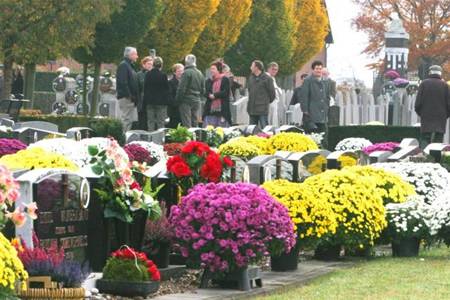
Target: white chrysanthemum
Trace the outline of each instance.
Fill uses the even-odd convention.
[[[363,149],[364,148],[372,145],[372,143],[368,140],[364,138],[357,138],[351,137],[353,138],[347,138],[342,140],[336,145],[335,150],[338,151],[358,151]]]

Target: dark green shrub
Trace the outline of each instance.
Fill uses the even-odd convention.
[[[400,142],[404,138],[414,138],[419,139],[420,135],[420,127],[394,126],[387,126],[365,125],[360,125],[358,126],[330,126],[328,134],[328,150],[334,150],[338,142],[346,138],[353,137],[359,137],[369,139],[372,143],[389,142]]]
[[[84,116],[44,115],[38,116],[21,116],[19,121],[44,121],[53,123],[57,125],[60,132],[65,132],[69,129],[73,127],[88,127],[94,130],[93,137],[106,137],[110,136],[116,139],[120,144],[124,144],[125,138],[123,133],[123,129],[122,124],[119,119],[107,118],[93,118]]]

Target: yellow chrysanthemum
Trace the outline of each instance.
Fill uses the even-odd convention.
[[[287,132],[283,132],[275,135],[269,138],[267,142],[267,154],[273,154],[277,151],[282,151],[303,152],[311,150],[315,150],[318,149],[317,144],[309,137],[303,134],[297,133]]]
[[[370,180],[374,182],[382,195],[384,204],[393,203],[401,203],[406,201],[408,197],[415,194],[415,190],[414,186],[405,181],[398,175],[380,168],[375,168],[371,166],[352,166],[345,169],[365,178],[365,180]]]
[[[337,159],[340,163],[341,168],[347,167],[356,166],[358,163],[357,159],[349,155],[342,155]]]
[[[15,284],[20,282],[23,285],[28,278],[28,275],[24,268],[23,264],[18,257],[15,249],[5,237],[0,232],[0,282],[1,288],[13,292],[15,288]]]
[[[258,148],[254,145],[237,139],[233,139],[224,144],[220,145],[218,150],[221,155],[225,155],[238,157],[242,159],[247,160],[252,158],[260,154]]]
[[[347,169],[342,170],[329,170],[320,174],[310,177],[301,184],[306,186],[313,191],[315,198],[320,202],[324,201],[330,204],[333,210],[338,224],[336,233],[333,237],[335,242],[352,247],[357,247],[361,244],[366,245],[373,245],[375,240],[378,238],[381,232],[387,225],[385,217],[385,211],[383,203],[383,193],[382,189],[377,188],[376,182],[363,177]]]
[[[274,198],[286,207],[293,222],[302,247],[311,246],[318,242],[320,238],[328,234],[333,234],[336,232],[337,224],[336,218],[331,203],[317,198],[313,191],[309,186],[298,183],[293,183],[286,180],[275,180],[266,182],[262,185]]]
[[[35,148],[21,150],[14,154],[4,156],[0,158],[0,164],[4,165],[10,169],[29,169],[52,168],[61,168],[70,170],[74,171],[77,170],[77,166],[71,161],[66,158],[62,155],[55,153],[48,152],[38,147],[33,147]]]

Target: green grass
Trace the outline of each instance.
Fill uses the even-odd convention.
[[[259,300],[284,300],[307,299],[371,299],[428,299],[432,300],[441,299],[450,299],[450,249],[443,247],[421,251],[419,258],[402,258],[382,257],[359,263],[353,267],[339,270],[313,280],[308,284],[299,288],[284,290],[273,295],[255,298]]]

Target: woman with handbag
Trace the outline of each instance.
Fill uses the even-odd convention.
[[[211,63],[210,70],[212,78],[207,80],[205,85],[206,87],[206,100],[203,116],[203,127],[210,125],[216,127],[227,127],[231,125],[230,98],[230,81],[223,73],[224,64],[219,61]]]

